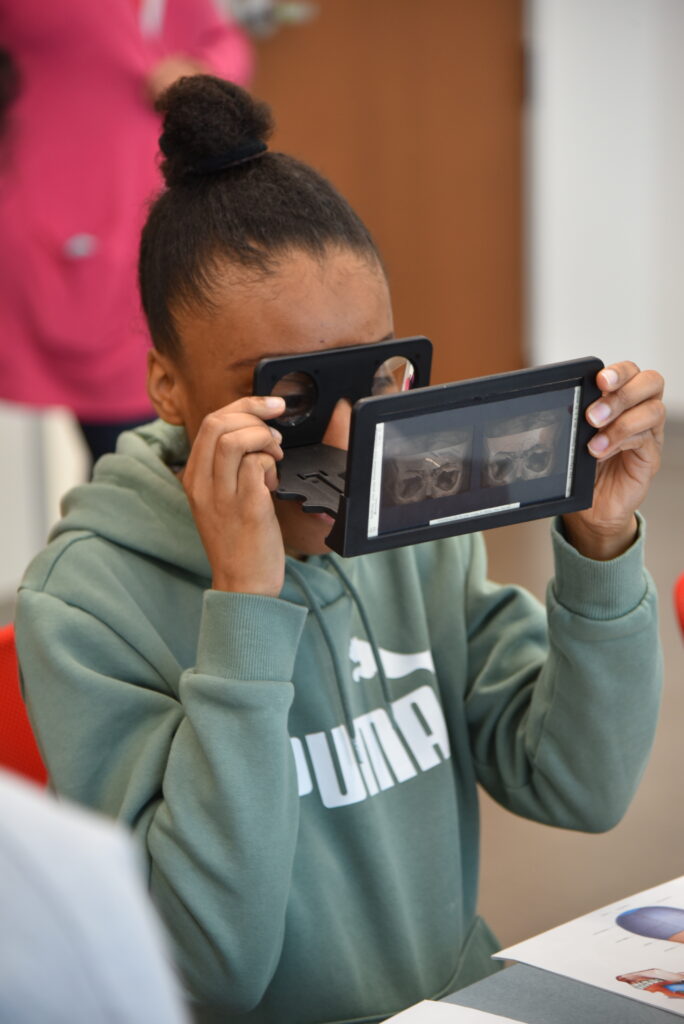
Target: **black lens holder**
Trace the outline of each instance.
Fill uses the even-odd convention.
[[[262,359],[255,367],[253,393],[259,395],[269,395],[277,392],[278,383],[293,375],[299,375],[311,382],[315,398],[307,415],[303,415],[298,423],[288,423],[287,412],[283,418],[269,421],[283,434],[282,447],[286,449],[319,443],[323,437],[337,402],[344,398],[352,404],[373,394],[373,384],[378,370],[392,358],[407,360],[413,368],[412,388],[421,388],[429,385],[432,354],[432,344],[426,337],[418,336],[361,345],[356,345],[296,355]]]

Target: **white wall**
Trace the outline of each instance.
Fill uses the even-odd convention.
[[[531,66],[528,165],[530,362],[547,362],[595,353],[607,362],[625,358],[659,369],[666,377],[669,412],[684,417],[684,286],[684,118],[681,111],[684,94],[684,3],[680,0],[529,0],[528,19]]]
[[[40,454],[39,426],[35,417],[26,411],[0,405],[0,478],[2,485],[0,504],[0,602],[14,590],[26,564],[26,556],[40,545],[44,530],[43,475]]]
[[[0,605],[11,600],[28,562],[44,545],[49,529],[59,516],[59,500],[65,491],[86,477],[88,464],[85,449],[76,425],[68,411],[57,409],[41,412],[14,404],[0,403],[0,478],[2,485],[0,504]]]

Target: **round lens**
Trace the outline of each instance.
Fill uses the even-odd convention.
[[[271,422],[285,426],[294,426],[303,422],[310,414],[315,404],[317,396],[317,388],[313,379],[306,373],[298,371],[287,374],[278,380],[271,391],[272,395],[284,398],[285,402],[285,411],[278,419]]]
[[[407,358],[399,356],[392,356],[383,362],[375,371],[371,388],[371,394],[375,396],[399,393],[409,390],[413,385],[415,378],[415,370],[413,365]]]

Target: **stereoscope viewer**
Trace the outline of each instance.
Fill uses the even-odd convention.
[[[465,381],[429,386],[432,346],[426,337],[409,338],[261,360],[254,372],[254,394],[282,396],[287,404],[283,416],[271,422],[282,432],[285,455],[279,466],[277,497],[301,501],[305,512],[326,512],[336,520],[325,543],[340,555],[351,556],[577,510],[591,506],[596,465],[586,446],[595,431],[586,421],[585,410],[601,394],[594,381],[604,363],[591,357]],[[348,452],[321,443],[337,402],[344,397],[353,404]]]

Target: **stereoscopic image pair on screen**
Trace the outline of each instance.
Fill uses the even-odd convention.
[[[285,457],[279,465],[278,497],[301,501],[306,512],[326,512],[336,520],[326,541],[333,551],[349,556],[586,508],[591,506],[596,463],[586,449],[594,430],[585,419],[586,408],[601,395],[594,380],[604,363],[592,357],[444,385],[429,386],[432,346],[426,337],[414,337],[262,360],[255,369],[254,393],[279,395],[285,399],[285,413],[272,423],[280,430]],[[344,398],[353,404],[348,453],[321,443],[337,401]]]

